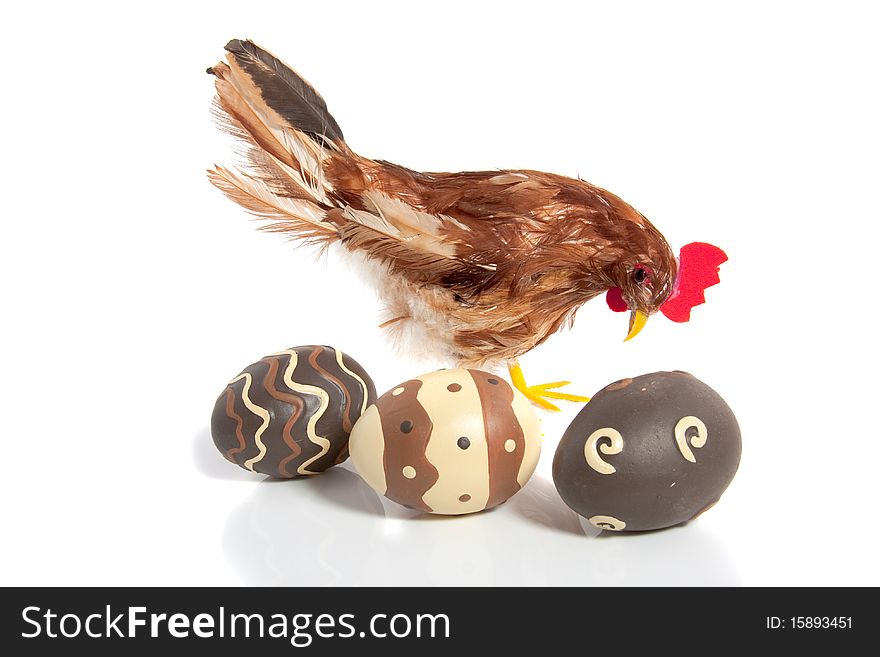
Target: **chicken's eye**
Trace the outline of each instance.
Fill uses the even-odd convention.
[[[647,280],[648,276],[647,272],[642,267],[638,267],[633,271],[632,275],[635,282],[641,284]]]

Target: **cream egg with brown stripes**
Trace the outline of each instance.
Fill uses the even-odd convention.
[[[409,507],[436,514],[467,514],[496,506],[515,494],[533,474],[540,452],[540,428],[538,419],[528,400],[499,376],[478,370],[454,369],[434,372],[400,384],[378,399],[362,416],[353,429],[350,442],[351,457],[357,470],[372,488],[394,501]]]

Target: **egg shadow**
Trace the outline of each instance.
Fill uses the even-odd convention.
[[[663,529],[638,532],[600,532],[598,540],[589,542],[595,548],[591,557],[591,580],[598,585],[629,586],[741,586],[741,579],[735,561],[722,540],[706,525],[695,521]],[[590,524],[584,518],[583,523]]]
[[[517,516],[541,528],[557,534],[557,563],[545,563],[545,582],[556,585],[595,586],[738,586],[741,582],[735,560],[724,543],[707,524],[697,519],[665,529],[639,532],[620,532],[602,531],[567,507],[550,480],[535,475],[528,484],[507,503]],[[548,536],[545,540],[555,540]]]
[[[200,474],[213,479],[254,482],[255,475],[226,460],[214,446],[209,427],[205,426],[195,433],[191,442],[191,461]]]
[[[331,468],[319,475],[297,478],[292,480],[311,490],[325,502],[351,512],[363,514],[379,518],[386,517],[385,508],[379,497],[362,478],[348,467],[342,465]]]
[[[523,489],[511,498],[507,503],[517,515],[532,523],[544,528],[569,534],[594,537],[602,532],[592,526],[584,527],[579,521],[579,516],[570,509],[562,500],[552,482],[540,476],[533,476]]]

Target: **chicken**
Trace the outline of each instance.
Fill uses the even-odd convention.
[[[516,360],[573,320],[577,308],[606,291],[611,308],[631,310],[629,340],[677,290],[677,260],[666,240],[646,218],[614,194],[578,179],[529,170],[423,174],[385,161],[368,159],[352,152],[320,95],[290,67],[250,41],[234,40],[226,45],[226,60],[208,69],[216,78],[215,116],[222,128],[244,142],[246,166],[239,168],[217,166],[208,173],[212,183],[255,216],[271,221],[263,227],[324,248],[337,242],[372,267],[389,316],[383,325],[393,332],[412,335],[458,365],[475,367],[507,364],[514,385],[536,404],[549,410],[559,410],[548,399],[587,401],[586,397],[559,392],[565,381],[529,386]]]

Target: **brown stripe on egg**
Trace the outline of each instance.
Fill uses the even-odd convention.
[[[308,439],[299,441],[304,453],[297,461],[297,474],[315,474],[321,472],[334,465],[338,454],[339,445],[347,441],[347,432],[342,432],[339,417],[335,411],[340,395],[335,392],[334,387],[320,372],[313,369],[314,365],[311,360],[322,347],[311,345],[294,348],[297,355],[295,366],[290,376],[290,381],[298,385],[318,389],[313,392],[292,389],[285,383],[286,388],[301,398],[305,405],[305,415],[311,420],[315,415],[319,416],[314,425],[314,431],[310,434],[307,421],[298,435],[304,436]],[[327,406],[321,410],[322,399],[316,392],[323,391],[327,396]],[[289,367],[291,356],[282,352],[281,358],[286,358],[285,367]],[[321,442],[325,440],[329,442],[329,447]]]
[[[321,346],[315,346],[308,358],[308,362],[323,376],[338,387],[342,393],[345,401],[342,416],[342,420],[343,430],[347,433],[351,433],[352,423],[351,415],[352,405],[352,399],[351,390],[344,384],[342,380],[323,367],[318,363],[318,357],[326,350]]]
[[[226,459],[233,463],[238,463],[235,457],[237,454],[244,450],[246,446],[246,442],[242,433],[243,424],[243,419],[235,411],[234,405],[236,396],[231,387],[227,387],[226,392],[225,410],[227,417],[236,423],[234,433],[238,442],[237,446],[234,445],[223,453]]]
[[[374,402],[377,396],[374,384],[364,369],[348,355],[340,351],[328,347],[335,355],[336,363],[342,371],[341,378],[353,380],[350,386],[352,401],[353,423],[365,411],[368,406]]]
[[[334,465],[338,465],[348,459],[350,455],[349,449],[349,445],[350,444],[346,443],[339,452],[334,461]]]
[[[263,441],[267,449],[267,455],[255,465],[255,470],[271,476],[294,477],[300,474],[296,468],[309,458],[319,453],[321,448],[310,441],[296,440],[293,436],[304,436],[307,431],[309,409],[318,402],[316,397],[291,389],[284,380],[284,373],[290,361],[289,355],[273,355],[264,358],[248,368],[260,384],[250,395],[264,407],[273,409],[272,418],[263,435]]]
[[[268,368],[263,381],[263,387],[272,398],[291,405],[292,411],[281,431],[281,438],[290,450],[290,454],[281,459],[278,464],[278,472],[281,477],[293,477],[296,473],[291,473],[287,467],[289,463],[299,457],[303,450],[293,439],[291,431],[297,420],[301,417],[304,406],[302,399],[298,396],[289,392],[283,392],[277,389],[277,378],[280,368],[280,360],[277,356],[262,360],[267,364]]]
[[[241,378],[228,384],[227,388],[232,394],[232,412],[237,418],[229,418],[236,422],[235,429],[236,440],[240,435],[244,442],[244,447],[241,446],[241,440],[237,440],[239,446],[234,446],[226,452],[227,458],[238,465],[242,467],[252,458],[259,456],[260,450],[253,437],[259,429],[263,422],[262,418],[249,409],[242,398],[246,384],[246,379]],[[252,396],[255,386],[251,385],[249,390]],[[241,373],[248,373],[248,368]],[[262,406],[258,401],[255,406]]]
[[[424,494],[435,484],[439,477],[438,471],[427,459],[426,452],[434,426],[427,411],[418,401],[417,394],[423,383],[418,380],[409,380],[378,399],[375,404],[378,410],[385,447],[383,460],[386,490],[385,495],[393,501],[429,512],[433,510],[423,501]]]
[[[270,420],[260,437],[267,453],[253,463],[254,472],[287,478],[320,472],[333,464],[338,455],[335,447],[339,438],[333,432],[339,430],[339,423],[325,410],[324,415],[325,427],[319,419],[314,433],[319,437],[329,439],[331,447],[323,456],[323,445],[310,439],[308,427],[311,418],[320,408],[322,401],[317,395],[291,388],[284,379],[291,362],[291,355],[283,352],[262,358],[242,371],[251,375],[253,382],[249,390],[249,397],[253,403],[262,408],[271,409]],[[291,382],[321,389],[332,395],[335,387],[307,364],[307,355],[315,348],[307,347],[294,349],[298,356],[293,371],[289,373]],[[244,434],[250,438],[248,449],[249,453],[253,434],[246,426]],[[302,472],[300,468],[305,462],[310,464],[307,472]],[[247,463],[246,455],[241,455],[242,462]]]
[[[522,428],[512,406],[514,395],[513,389],[504,379],[482,371],[472,369],[468,370],[476,385],[481,402],[486,439],[488,447],[488,462],[489,496],[486,508],[491,508],[508,499],[521,488],[517,479],[525,451],[525,441]]]

